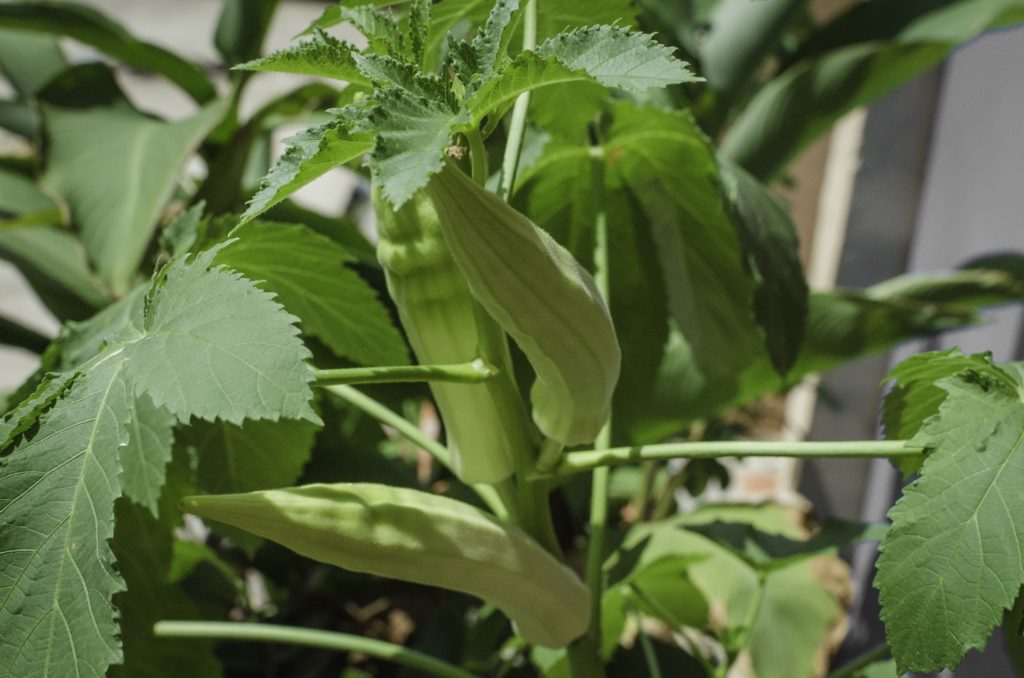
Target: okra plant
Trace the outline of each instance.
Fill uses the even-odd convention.
[[[274,0],[227,0],[214,39],[231,71],[224,96],[197,65],[129,34],[93,9],[62,3],[0,4],[0,64],[15,94],[0,106],[0,122],[28,151],[0,161],[0,255],[18,267],[63,327],[54,339],[3,318],[0,340],[39,354],[38,371],[6,399],[0,431],[0,676],[327,675],[574,676],[695,675],[782,678],[825,675],[842,626],[845,577],[835,553],[850,542],[882,540],[876,579],[888,641],[833,675],[879,676],[954,667],[1001,623],[1019,657],[1024,526],[1017,526],[1024,469],[1024,366],[954,351],[917,355],[892,370],[882,418],[886,441],[766,442],[738,433],[728,415],[816,373],[901,341],[977,322],[979,308],[1024,299],[1024,258],[989,256],[953,273],[891,279],[866,290],[808,293],[788,210],[768,187],[800,149],[842,115],[938,62],[953,47],[985,30],[1021,21],[1024,3],[1004,0],[891,3],[867,0],[817,27],[804,2],[488,0],[345,2],[329,6],[291,48],[260,56]],[[710,479],[729,480],[720,457],[886,457],[912,479],[883,526],[827,522],[812,530],[781,507],[714,504],[678,513],[674,499],[683,488],[699,498]],[[173,123],[136,110],[105,63],[69,65],[53,35],[65,36],[173,82],[197,102],[194,115]],[[336,167],[347,167],[362,186],[341,218],[300,208],[291,195]],[[264,70],[320,77],[239,118],[239,99]],[[281,121],[309,123],[271,166],[269,142]],[[177,175],[193,151],[206,162],[207,175],[182,183]],[[354,224],[367,205],[376,215],[372,244]],[[360,47],[331,34],[343,22],[362,33]]]

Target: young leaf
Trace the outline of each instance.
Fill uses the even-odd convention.
[[[121,493],[117,449],[127,441],[125,413],[131,396],[123,360],[116,351],[95,361],[73,386],[59,406],[43,418],[39,432],[0,463],[0,626],[5,630],[0,645],[0,664],[10,676],[105,674],[108,665],[122,660],[111,597],[125,586],[113,566],[113,556],[108,543],[114,532],[114,501]]]
[[[322,341],[337,354],[367,365],[407,364],[408,355],[405,343],[375,291],[353,270],[346,265],[355,259],[335,242],[301,225],[251,222],[233,232],[238,239],[219,251],[214,261],[232,268],[253,280],[262,281],[259,286],[276,294],[281,304],[300,319],[303,327]],[[280,256],[286,250],[288,257]]]
[[[495,68],[504,52],[508,41],[507,30],[513,17],[519,9],[520,0],[496,0],[485,23],[475,35],[471,45],[475,58],[475,62],[482,76],[486,78],[494,72]]]
[[[982,647],[1023,584],[1024,524],[1019,517],[1024,508],[1019,490],[1024,480],[1024,391],[1007,374],[970,371],[937,382],[948,394],[935,417],[928,419],[911,443],[931,449],[918,479],[905,489],[902,497],[888,514],[893,524],[882,543],[875,584],[879,591],[888,642],[901,673],[907,670],[928,672],[956,666],[967,650]]]
[[[583,70],[603,85],[641,93],[651,88],[702,80],[690,72],[686,64],[673,56],[674,49],[660,44],[649,34],[638,33],[618,26],[589,26],[554,36],[538,46],[536,53],[542,57],[553,57],[572,70]]]
[[[165,407],[182,422],[192,416],[209,420],[219,418],[236,424],[245,419],[294,418],[320,423],[310,406],[312,373],[305,361],[310,355],[297,336],[299,330],[291,323],[296,319],[285,312],[271,297],[237,274],[220,267],[212,267],[218,248],[197,255],[193,261],[178,259],[168,266],[148,301],[143,336],[126,346],[127,373],[137,388],[147,393],[156,405]]]
[[[368,5],[352,7],[342,6],[340,14],[342,20],[349,22],[366,37],[371,51],[377,54],[386,55],[404,59],[407,54],[407,49],[405,36],[392,15],[385,11],[379,11]]]
[[[408,14],[408,42],[411,52],[412,62],[418,66],[422,65],[424,59],[426,46],[431,23],[431,12],[432,0],[412,0]]]
[[[448,101],[449,105],[454,105],[444,82],[436,76],[421,74],[416,66],[387,56],[371,54],[355,55],[355,60],[362,74],[369,80],[379,86],[398,88],[414,96],[441,101]]]
[[[457,113],[448,103],[421,97],[399,89],[391,88],[374,93],[374,104],[365,127],[378,133],[370,162],[370,166],[386,197],[396,209],[412,197],[414,193],[425,186],[431,177],[443,167],[445,154],[456,124],[466,119],[466,112]]]
[[[372,142],[352,139],[347,132],[348,125],[343,121],[332,121],[296,134],[286,140],[287,148],[261,183],[260,189],[249,202],[241,218],[242,223],[249,221],[276,205],[296,191],[332,169],[357,159],[372,149]]]
[[[322,77],[368,86],[368,80],[359,72],[354,59],[354,47],[323,32],[319,32],[316,39],[298,44],[272,53],[266,56],[234,66],[233,70],[276,72],[289,73]]]

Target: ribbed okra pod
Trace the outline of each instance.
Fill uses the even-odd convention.
[[[427,189],[439,217],[441,228],[455,261],[465,277],[474,296],[520,346],[538,376],[531,393],[534,421],[545,435],[566,445],[593,442],[609,416],[611,399],[619,374],[621,354],[610,314],[589,273],[569,253],[529,219],[477,184],[451,164],[431,178]]]
[[[189,497],[182,504],[188,512],[237,527],[277,542],[309,558],[347,569],[470,593],[494,605],[511,619],[528,642],[551,647],[563,647],[585,632],[589,619],[589,592],[579,578],[521,530],[504,524],[488,514],[459,501],[416,490],[364,483],[311,485],[294,488],[238,494]]]
[[[396,211],[374,191],[374,202],[378,217],[378,258],[385,272],[388,287],[418,361],[423,364],[449,364],[469,361],[479,357],[500,368],[509,366],[507,343],[501,330],[475,300],[464,277],[452,258],[440,229],[436,212],[426,195],[418,194]],[[527,438],[528,424],[510,375],[502,374],[482,384],[432,383],[431,389],[443,419],[456,473],[464,482],[499,482],[513,473],[515,453],[526,454],[532,442]]]

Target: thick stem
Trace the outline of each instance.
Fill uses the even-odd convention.
[[[519,95],[515,102],[510,120],[510,126],[502,166],[501,180],[498,195],[507,202],[513,194],[521,149],[525,133],[530,97],[530,92],[528,91]],[[531,50],[536,47],[537,37],[537,0],[528,0],[524,9],[523,50]]]
[[[154,626],[154,635],[159,637],[200,638],[268,642],[307,646],[332,650],[356,652],[386,660],[444,678],[474,678],[474,674],[434,657],[393,643],[342,633],[276,625],[229,622],[180,621],[159,621]]]
[[[715,441],[668,443],[664,444],[579,451],[564,454],[560,465],[548,473],[536,473],[540,477],[559,477],[572,475],[603,466],[612,466],[651,460],[688,459],[734,457],[850,458],[866,458],[885,457],[894,458],[919,456],[924,452],[923,448],[910,446],[904,441],[868,441],[811,442],[739,441]]]
[[[478,383],[494,377],[497,373],[497,369],[482,360],[478,359],[471,362],[446,365],[419,365],[368,367],[314,370],[314,386],[323,387],[332,385],[437,381],[464,383]]]
[[[325,386],[328,391],[340,397],[353,406],[381,422],[393,428],[404,437],[429,453],[441,464],[451,470],[451,453],[445,446],[428,436],[414,424],[381,403],[350,386],[343,385]],[[493,513],[503,520],[510,520],[510,511],[493,486],[484,484],[472,484],[470,486]]]

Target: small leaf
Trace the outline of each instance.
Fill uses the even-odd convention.
[[[258,286],[276,294],[281,304],[298,317],[306,330],[319,338],[337,354],[366,365],[406,364],[408,360],[406,345],[377,294],[356,272],[347,266],[355,259],[335,242],[301,225],[251,222],[233,232],[238,239],[219,251],[214,261],[234,269],[253,280],[262,281]],[[286,250],[288,257],[280,256]]]
[[[333,121],[303,131],[285,140],[287,147],[285,153],[281,156],[261,183],[260,189],[249,202],[241,218],[242,223],[249,221],[282,201],[297,190],[335,168],[359,158],[372,148],[372,142],[355,140],[348,135],[346,122]]]
[[[126,346],[127,373],[137,387],[184,422],[191,416],[209,420],[219,418],[236,424],[248,419],[295,418],[320,423],[310,406],[312,373],[305,361],[310,355],[299,339],[293,319],[268,295],[240,276],[221,267],[209,268],[217,254],[216,249],[200,254],[191,261],[180,259],[172,262],[163,273],[164,282],[155,286],[146,312],[144,336]]]
[[[948,394],[937,415],[929,418],[911,442],[915,445],[933,449],[924,462],[920,477],[909,486],[889,514],[893,524],[882,543],[875,584],[879,591],[888,643],[901,673],[906,670],[928,672],[956,666],[969,648],[982,648],[1003,614],[1013,603],[1023,582],[1024,524],[1019,518],[1023,509],[1019,489],[1024,481],[1024,405],[1018,385],[1006,374],[970,371],[937,382]]]
[[[321,31],[315,40],[305,42],[272,53],[267,56],[233,66],[234,70],[290,73],[323,77],[363,85],[369,84],[356,65],[354,58],[354,47]]]
[[[341,7],[340,16],[342,20],[349,22],[366,37],[371,51],[377,54],[389,55],[399,59],[407,55],[405,37],[398,24],[389,12],[376,10],[370,4],[353,7]]]
[[[413,63],[419,66],[423,63],[427,41],[431,23],[431,14],[432,0],[412,0],[409,8],[408,19],[409,24],[408,31],[408,37]]]
[[[485,23],[477,32],[471,44],[475,57],[475,62],[483,77],[488,77],[494,70],[505,50],[508,41],[507,30],[512,19],[519,9],[520,0],[496,0]]]
[[[697,82],[701,80],[690,72],[686,64],[673,56],[674,49],[660,44],[651,35],[636,32],[617,26],[588,26],[552,37],[538,46],[536,53],[542,57],[554,57],[571,70],[583,70],[603,85],[640,93],[652,88],[687,82]]]

